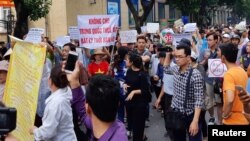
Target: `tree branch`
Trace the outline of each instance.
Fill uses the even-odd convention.
[[[130,1],[132,0],[126,0],[127,5],[132,14],[134,18],[135,22],[137,22],[139,15],[138,17],[138,13],[135,8],[132,2]]]
[[[146,4],[142,2],[142,0],[141,1],[141,4],[143,8],[143,13],[141,17],[142,18],[142,22],[145,22],[149,14],[152,9],[154,4],[155,4],[155,0],[151,0],[149,5],[146,5]]]

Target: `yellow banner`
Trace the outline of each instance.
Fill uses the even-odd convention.
[[[34,136],[29,134],[29,130],[34,124],[35,116],[37,105],[38,93],[44,64],[46,52],[46,48],[39,45],[26,42],[22,41],[17,41],[15,45],[10,59],[10,63],[8,72],[7,79],[4,96],[4,103],[9,107],[15,107],[17,110],[17,128],[11,133],[21,141],[34,141]]]

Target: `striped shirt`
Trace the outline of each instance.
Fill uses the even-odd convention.
[[[191,69],[191,66],[189,66],[187,70],[185,72],[181,72],[178,66],[170,67],[168,66],[164,69],[171,69],[174,74],[174,95],[173,95],[171,107],[180,110],[180,112],[185,113],[188,115],[192,114],[194,112],[195,108],[203,108],[204,102],[204,88],[203,81],[204,81],[200,73],[197,69],[193,69],[193,72],[191,78],[189,92],[187,99],[187,102],[184,110],[184,106],[186,91],[186,86],[188,81],[187,81],[190,69]]]

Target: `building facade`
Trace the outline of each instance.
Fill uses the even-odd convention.
[[[127,5],[125,0],[52,0],[52,3],[49,14],[46,17],[34,22],[29,22],[29,27],[36,27],[45,29],[45,36],[48,36],[51,40],[55,40],[59,36],[63,36],[68,34],[68,26],[77,26],[77,15],[97,15],[116,14],[120,15],[119,25],[121,30],[126,30],[135,28],[133,17]],[[170,6],[165,4],[166,0],[156,0],[153,8],[148,17],[147,22],[159,22],[165,19],[165,21],[171,19],[175,20],[181,18],[181,12]],[[227,17],[229,16],[228,11],[222,10],[215,12],[212,24],[219,23],[219,24],[223,23],[227,24]],[[0,41],[6,41],[7,37],[6,36],[6,25],[2,22],[0,22]],[[0,21],[5,21],[9,11],[11,9],[7,7],[0,7]],[[134,6],[141,15],[142,13],[142,8],[139,0],[131,0]],[[12,7],[12,14],[15,11]]]

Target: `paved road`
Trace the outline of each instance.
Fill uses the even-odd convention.
[[[148,137],[148,141],[170,141],[169,137],[164,137],[164,135],[166,131],[164,125],[164,120],[161,116],[161,113],[157,111],[158,110],[152,108],[152,107],[151,105],[150,112],[150,119],[149,126],[150,127],[146,128],[145,132]],[[154,103],[154,100],[153,101]]]
[[[152,105],[155,101],[155,96],[153,96],[152,104],[151,102],[150,105],[150,118],[149,127],[147,128],[145,128],[145,134],[147,135],[148,139],[147,141],[170,141],[169,137],[164,137],[164,135],[166,132],[164,125],[164,120],[161,116],[161,113],[157,111],[158,110],[152,108]],[[208,122],[209,117],[207,112],[206,114],[206,121]],[[217,115],[216,111],[215,114],[216,115]],[[129,140],[132,141],[132,139]]]
[[[154,97],[151,104],[150,102],[150,116],[149,127],[145,128],[145,134],[147,135],[148,139],[147,141],[169,141],[171,140],[167,137],[164,137],[165,131],[166,133],[164,125],[164,120],[161,116],[161,113],[157,111],[158,110],[152,108],[152,103],[156,102]],[[129,140],[132,141],[132,139]]]

